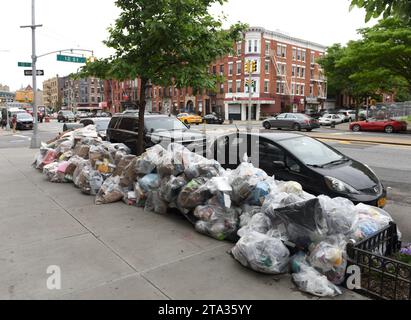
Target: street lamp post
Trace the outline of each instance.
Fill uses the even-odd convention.
[[[37,102],[36,100],[37,96],[37,74],[36,64],[37,60],[36,51],[36,37],[35,32],[37,27],[42,27],[42,25],[35,25],[35,0],[32,0],[32,24],[28,26],[21,26],[21,28],[32,28],[32,65],[33,99],[33,119],[34,117],[33,133],[31,141],[30,148],[40,148],[40,141],[38,135],[38,125]]]

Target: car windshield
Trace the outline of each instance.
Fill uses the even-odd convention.
[[[32,116],[30,114],[26,113],[17,113],[17,119],[20,120],[33,120]]]
[[[328,164],[333,164],[339,162],[346,161],[346,158],[342,155],[336,152],[335,151],[319,141],[308,137],[299,137],[297,138],[290,139],[279,141],[278,143],[287,150],[295,156],[306,165],[317,167],[321,167]]]
[[[97,132],[104,131],[106,131],[110,122],[111,119],[106,119],[104,120],[94,121],[96,128]]]
[[[168,131],[183,130],[187,130],[188,128],[180,121],[174,118],[163,117],[161,118],[157,118],[147,119],[145,120],[146,126],[149,131]]]

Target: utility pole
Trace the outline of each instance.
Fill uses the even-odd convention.
[[[35,0],[32,0],[32,24],[28,26],[21,26],[21,28],[32,28],[32,78],[33,86],[32,84],[33,90],[33,116],[34,120],[33,133],[30,148],[34,149],[40,147],[40,141],[38,135],[38,119],[37,100],[36,102],[37,96],[37,73],[36,64],[37,60],[36,51],[36,39],[35,32],[37,27],[42,27],[42,25],[35,25]]]
[[[254,87],[252,78],[252,74],[257,71],[257,62],[253,60],[247,60],[245,64],[245,71],[249,73],[248,86],[249,92],[249,96],[247,118],[247,131],[251,133],[252,127],[251,123],[252,119],[252,97],[253,93],[252,90]]]
[[[249,97],[248,108],[248,112],[247,131],[250,132],[251,132],[251,121],[252,111],[251,113],[252,105],[252,87],[253,89],[252,82],[252,78],[253,66],[251,60],[249,62]]]

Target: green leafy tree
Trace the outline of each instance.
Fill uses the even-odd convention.
[[[143,138],[146,89],[152,84],[163,86],[192,87],[195,91],[204,89],[215,90],[219,79],[208,71],[211,63],[233,50],[234,43],[240,39],[246,26],[239,23],[228,29],[222,28],[223,18],[215,18],[209,14],[208,10],[211,5],[217,3],[223,4],[226,0],[117,0],[115,5],[121,9],[120,15],[113,26],[109,28],[109,36],[105,44],[116,52],[111,57],[87,63],[78,76],[92,75],[104,79],[115,79],[120,80],[140,78],[141,84],[139,102],[139,127],[137,149],[140,155],[143,151]]]
[[[359,30],[362,36],[361,40],[349,42],[345,48],[338,44],[329,48],[324,58],[319,61],[325,70],[328,79],[329,91],[332,94],[344,93],[353,96],[357,101],[357,105],[363,99],[367,97],[373,97],[377,98],[382,92],[400,94],[400,99],[405,98],[410,90],[411,82],[411,30],[404,22],[394,18],[388,18],[380,21],[376,26]]]
[[[366,11],[366,23],[372,18],[379,18],[382,14],[385,19],[391,16],[400,18],[407,23],[411,23],[411,0],[351,0],[351,9],[354,7],[364,8]]]

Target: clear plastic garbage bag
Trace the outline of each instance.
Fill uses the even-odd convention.
[[[253,231],[249,232],[240,239],[232,250],[232,254],[237,261],[239,261],[242,265],[255,271],[267,274],[278,274],[285,273],[288,267],[290,252],[281,240]]]
[[[270,218],[268,217],[263,213],[256,213],[250,220],[248,224],[241,228],[238,232],[238,236],[241,237],[245,236],[247,233],[254,232],[258,232],[262,234],[266,234],[273,227]]]
[[[96,196],[95,203],[97,205],[113,203],[119,201],[121,201],[123,197],[123,192],[120,186],[120,178],[121,177],[118,176],[114,177],[110,177],[105,180],[101,187]]]

